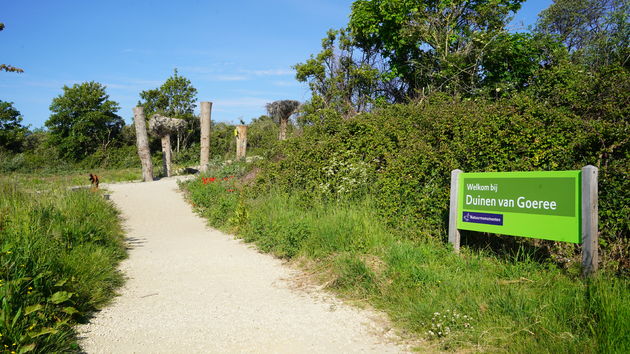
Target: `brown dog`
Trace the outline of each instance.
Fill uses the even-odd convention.
[[[91,183],[92,187],[92,189],[98,189],[99,185],[99,178],[97,175],[89,173],[90,178],[89,179]]]

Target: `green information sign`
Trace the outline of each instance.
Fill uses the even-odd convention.
[[[459,174],[457,220],[457,228],[459,229],[577,243],[581,243],[581,212],[580,207],[581,171],[556,171],[554,172],[515,172],[493,173],[463,173]]]

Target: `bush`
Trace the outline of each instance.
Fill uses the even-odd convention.
[[[137,167],[142,166],[135,146],[121,146],[119,147],[111,147],[107,149],[99,149],[81,161],[78,165],[84,168],[107,168],[111,169]]]

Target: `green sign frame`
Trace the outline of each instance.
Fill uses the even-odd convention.
[[[582,171],[570,171],[506,172],[460,173],[458,178],[457,217],[457,229],[526,237],[575,243],[582,243],[581,179]]]

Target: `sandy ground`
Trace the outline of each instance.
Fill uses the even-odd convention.
[[[405,352],[407,348],[392,341],[393,335],[381,321],[382,315],[348,306],[323,291],[308,291],[296,289],[294,280],[300,273],[271,256],[262,254],[231,236],[209,228],[201,218],[194,214],[179,192],[175,179],[166,179],[156,182],[144,183],[113,184],[106,187],[113,192],[111,198],[122,212],[131,249],[129,257],[120,267],[129,279],[112,304],[95,315],[91,322],[79,328],[81,348],[89,353],[220,353],[246,352],[298,353]]]

